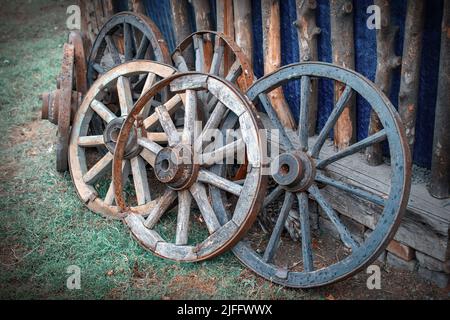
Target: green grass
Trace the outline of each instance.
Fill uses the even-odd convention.
[[[130,236],[125,226],[120,221],[109,221],[89,211],[78,198],[69,174],[61,175],[56,172],[54,146],[56,128],[47,122],[39,120],[40,104],[38,97],[40,93],[54,89],[62,55],[62,45],[67,37],[65,26],[65,8],[72,3],[66,1],[10,1],[3,3],[0,21],[0,133],[1,137],[0,214],[0,298],[60,299],[64,298],[101,299],[107,298],[146,299],[179,298],[197,299],[202,298],[228,299],[261,298],[277,298],[284,299],[310,297],[304,291],[283,289],[255,276],[240,265],[230,252],[208,262],[189,264],[177,263],[161,259],[142,249]],[[81,267],[81,290],[70,290],[66,289],[67,269],[71,264]],[[173,237],[172,233],[166,230],[167,237]]]

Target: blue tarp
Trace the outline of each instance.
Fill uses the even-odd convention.
[[[416,164],[429,168],[431,164],[431,155],[433,139],[434,115],[436,100],[440,48],[441,24],[443,5],[443,0],[431,0],[426,2],[426,14],[424,38],[424,48],[422,58],[420,93],[416,129],[416,143],[413,157]],[[354,0],[355,16],[354,26],[356,61],[356,71],[374,81],[376,68],[376,39],[375,30],[369,30],[366,26],[366,21],[369,16],[366,12],[367,7],[373,4],[373,0]],[[297,31],[293,23],[296,19],[295,0],[280,0],[281,24],[282,65],[298,62],[299,57],[299,51]],[[170,0],[143,0],[148,14],[156,23],[165,37],[172,51],[175,46],[175,38],[173,33],[170,9]],[[329,0],[317,0],[318,4],[317,15],[317,23],[322,31],[318,38],[319,44],[319,57],[321,61],[331,62],[331,49],[329,9]],[[252,0],[252,9],[254,40],[254,70],[257,77],[263,76],[263,68],[261,6],[259,0]],[[392,23],[400,27],[396,47],[396,53],[401,56],[403,48],[404,23],[406,12],[406,0],[391,1]],[[319,89],[320,93],[318,125],[318,130],[323,126],[332,107],[333,91],[331,84],[323,83]],[[370,109],[364,101],[357,100],[357,135],[359,140],[367,136]],[[284,88],[286,97],[294,115],[297,119],[299,112],[299,84],[293,83]],[[391,100],[397,108],[400,79],[400,69],[396,69],[391,92]],[[212,18],[215,25],[215,0],[210,0],[212,7]],[[191,25],[196,26],[191,10]]]

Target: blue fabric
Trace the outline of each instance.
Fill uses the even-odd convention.
[[[439,60],[441,25],[443,6],[443,0],[431,0],[426,2],[426,14],[424,38],[424,48],[422,58],[421,78],[419,104],[416,129],[416,145],[414,153],[414,160],[416,164],[429,168],[431,163],[431,150],[432,146]],[[376,31],[367,29],[366,23],[369,16],[366,12],[367,7],[373,4],[373,0],[360,0],[354,1],[355,15],[354,31],[355,37],[355,66],[357,71],[374,82],[376,67]],[[281,33],[282,65],[298,62],[299,58],[299,48],[296,27],[292,24],[296,19],[295,0],[280,0],[281,18]],[[144,0],[145,6],[148,14],[155,22],[161,30],[172,50],[175,46],[175,38],[173,34],[169,0]],[[319,61],[331,62],[330,8],[328,0],[317,0],[317,23],[322,31],[318,38]],[[254,72],[257,77],[261,77],[263,72],[262,26],[260,0],[252,0],[252,11],[254,42]],[[319,109],[317,130],[321,129],[333,107],[333,87],[331,82],[321,81],[319,88]],[[403,48],[404,23],[406,12],[406,0],[391,1],[392,23],[400,27],[396,43],[396,54],[401,56]],[[357,139],[361,140],[367,136],[370,108],[363,99],[357,99]],[[295,118],[298,119],[299,111],[299,82],[294,82],[284,87],[285,95]],[[394,74],[390,98],[393,104],[397,107],[400,81],[400,68]],[[213,20],[215,26],[215,1],[211,0]],[[191,13],[191,26],[195,26],[192,11]]]

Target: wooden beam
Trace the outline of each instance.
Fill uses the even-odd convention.
[[[330,0],[330,8],[331,38],[333,63],[351,69],[355,69],[354,34],[354,28],[353,23],[354,19],[353,6],[353,0]],[[336,124],[334,130],[334,144],[339,149],[343,149],[349,146],[355,139],[356,133],[355,110],[355,104],[356,100],[353,96],[347,104]],[[344,90],[344,85],[340,83],[335,83],[334,94],[334,100],[337,102]]]
[[[221,32],[230,37],[234,39],[235,32],[234,27],[233,1],[234,0],[217,0],[216,3],[217,31]],[[223,62],[220,73],[221,75],[227,74],[231,67],[233,63],[233,54],[229,48],[225,48],[224,53],[224,57]]]
[[[170,3],[171,6],[172,22],[174,30],[176,43],[178,45],[193,32],[189,21],[189,5],[188,0],[171,0]],[[192,66],[194,63],[194,56],[193,47],[191,47],[186,49],[183,53],[183,57],[184,57],[188,66]]]
[[[395,55],[395,43],[398,27],[391,24],[391,18],[390,1],[386,0],[375,0],[374,4],[379,6],[381,10],[381,29],[377,30],[377,66],[375,84],[389,97],[391,89],[393,71],[401,65],[401,58]],[[375,166],[380,165],[383,161],[382,144],[375,144],[366,149],[366,155],[369,165]],[[368,135],[372,135],[382,130],[382,123],[372,109]]]
[[[293,24],[297,27],[299,43],[300,60],[301,62],[318,61],[318,53],[317,36],[320,34],[321,30],[316,24],[316,14],[317,0],[296,0],[297,19]],[[317,119],[318,97],[318,81],[315,79],[311,79],[311,90],[309,104],[308,135],[312,137],[315,133]]]
[[[193,6],[195,15],[196,25],[196,30],[199,31],[208,30],[212,30],[211,11],[209,0],[189,0]],[[213,46],[212,39],[207,34],[204,40],[204,58],[205,70],[209,70],[211,65],[213,54]]]
[[[251,66],[253,66],[253,34],[252,21],[251,0],[233,0],[234,18],[235,39],[238,45],[242,50],[246,56],[249,61]]]
[[[450,197],[450,135],[449,130],[450,108],[449,102],[450,98],[449,90],[450,86],[450,0],[445,0],[442,26],[441,47],[440,57],[439,78],[436,109],[432,164],[430,193],[437,198],[446,198]]]
[[[408,0],[407,7],[407,11],[405,27],[405,36],[403,50],[400,91],[399,96],[399,112],[406,130],[406,135],[411,153],[413,152],[415,137],[415,128],[418,103],[418,96],[420,80],[420,70],[422,54],[422,41],[425,16],[424,14],[425,0]]]
[[[281,49],[280,14],[280,7],[279,0],[262,0],[261,3],[263,27],[263,40],[264,62],[264,73],[268,74],[280,68],[281,64]],[[295,123],[285,98],[281,87],[279,87],[269,93],[268,96],[274,109],[276,112],[283,126],[290,128],[295,128]]]
[[[146,12],[144,4],[142,0],[131,0],[131,6],[129,9],[136,13],[146,15]]]

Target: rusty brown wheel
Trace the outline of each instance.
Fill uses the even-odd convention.
[[[111,167],[117,139],[122,125],[129,112],[140,95],[151,87],[154,83],[175,73],[176,69],[167,65],[149,61],[141,60],[125,63],[112,69],[93,84],[87,93],[75,117],[72,128],[69,151],[70,172],[77,192],[83,202],[93,211],[109,218],[123,218],[123,213],[114,203],[114,193]],[[147,175],[148,162],[151,158],[146,151],[135,143],[135,134],[126,148],[126,159],[123,163],[123,174],[125,179],[129,180],[127,190],[130,198],[135,200],[134,212],[146,214],[151,206],[148,202],[151,198],[149,191]],[[102,120],[101,127],[105,129],[98,134],[93,134],[89,129],[95,114]],[[142,117],[153,107],[150,103],[141,113]],[[97,150],[100,145],[107,150],[106,155]],[[154,99],[154,103],[164,103],[159,96]],[[138,78],[135,86],[131,82],[131,78]],[[142,86],[136,85],[143,82]]]
[[[42,110],[41,117],[58,126],[57,134],[56,157],[56,167],[58,172],[64,172],[68,170],[68,160],[67,156],[71,123],[79,105],[81,104],[82,95],[87,91],[86,72],[86,64],[83,41],[80,32],[72,31],[69,35],[68,41],[63,48],[63,58],[61,66],[61,70],[56,80],[57,84],[57,89],[51,92],[45,93],[41,95],[42,103]]]
[[[262,162],[262,142],[259,136],[260,122],[255,116],[253,107],[246,97],[229,82],[216,76],[199,73],[182,73],[163,80],[153,87],[138,101],[123,125],[118,141],[114,158],[113,171],[116,200],[124,214],[129,213],[125,220],[133,235],[143,247],[164,258],[179,261],[199,261],[211,258],[225,251],[238,241],[252,223],[261,204],[266,185]],[[151,156],[151,162],[156,178],[150,189],[163,189],[162,195],[147,205],[150,207],[146,220],[127,204],[123,195],[123,178],[121,174],[126,152],[126,146],[134,131],[146,133],[137,139],[137,144]],[[225,193],[236,197],[236,203],[227,219],[219,220],[211,206],[208,191],[209,185],[214,185]],[[246,156],[248,160],[247,176],[239,183],[223,178],[208,169],[216,163],[222,163],[226,166],[245,161]],[[205,125],[197,121],[197,94],[201,91],[210,94],[219,101],[215,106]],[[154,112],[142,121],[136,121],[143,108],[160,92],[168,87],[174,95],[169,101],[155,108]],[[183,110],[184,125],[179,132],[174,123],[174,115],[177,110]],[[223,136],[219,129],[224,121],[234,123],[233,129]],[[178,201],[177,210],[169,210]],[[164,132],[156,132],[157,125],[162,128]],[[195,203],[198,210],[193,210]]]

